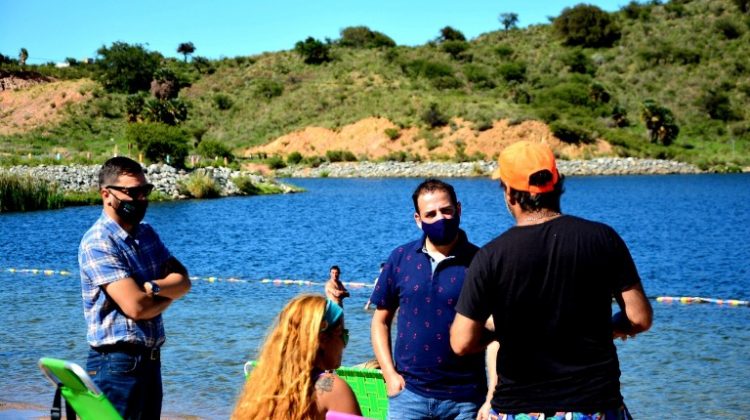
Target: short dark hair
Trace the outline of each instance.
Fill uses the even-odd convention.
[[[338,271],[339,272],[341,272],[340,268],[338,267],[340,266],[334,265],[330,267],[329,272],[334,269]]]
[[[538,211],[544,209],[560,212],[561,210],[560,202],[561,196],[564,192],[564,175],[559,174],[559,178],[552,191],[545,193],[532,193],[525,191],[518,191],[509,186],[510,195],[520,206],[523,211],[528,212]],[[546,185],[552,178],[552,173],[546,169],[532,174],[529,178],[529,185]],[[505,190],[505,184],[501,180],[501,184]]]
[[[454,188],[449,184],[435,178],[428,178],[417,186],[417,187],[412,195],[413,204],[416,213],[420,213],[418,205],[418,197],[425,193],[430,193],[436,191],[444,191],[449,195],[451,203],[454,207],[457,207],[458,203],[456,194]]]
[[[143,167],[137,162],[129,158],[121,156],[108,159],[102,166],[98,175],[99,188],[102,188],[115,182],[116,182],[118,177],[124,174],[133,175],[138,175],[145,174]]]

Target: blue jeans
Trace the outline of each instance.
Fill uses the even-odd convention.
[[[468,402],[424,397],[405,388],[400,393],[388,398],[389,405],[388,410],[388,420],[443,419],[470,420],[476,419],[477,412],[484,400],[484,395],[479,396],[480,401]]]
[[[149,355],[125,353],[121,352],[101,353],[90,349],[86,366],[86,370],[89,375],[124,419],[160,419],[163,393],[160,366],[160,360],[150,360]]]

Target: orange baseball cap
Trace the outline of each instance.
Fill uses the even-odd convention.
[[[553,152],[547,144],[523,140],[512,144],[502,151],[498,159],[498,168],[492,175],[493,179],[500,179],[505,184],[516,190],[534,193],[544,193],[552,191],[559,180],[559,176]],[[552,174],[552,179],[544,185],[529,185],[530,175],[543,170],[549,170]]]

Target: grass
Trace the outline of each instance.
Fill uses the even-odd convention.
[[[195,198],[201,199],[208,198],[216,198],[220,196],[221,190],[215,179],[201,170],[197,170],[191,174],[188,178],[180,182],[179,189],[182,194]]]
[[[14,174],[0,173],[0,213],[8,212],[53,209],[61,208],[64,204],[63,194],[59,192],[56,186],[44,180],[27,176],[19,176]]]

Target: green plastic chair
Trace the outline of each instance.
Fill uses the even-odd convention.
[[[381,420],[387,417],[388,401],[385,383],[380,370],[376,369],[372,369],[345,367],[336,368],[336,373],[350,385],[356,397],[364,417]]]
[[[346,381],[352,389],[359,404],[364,417],[379,420],[383,420],[387,417],[388,401],[385,383],[380,370],[376,369],[357,368],[349,367],[339,367],[336,371],[337,375]],[[249,361],[244,364],[244,372],[246,379],[252,370],[256,365],[257,361]]]
[[[79,365],[63,360],[51,358],[41,358],[38,363],[41,370],[55,387],[60,387],[62,395],[81,420],[123,420],[120,415],[104,394],[100,390],[93,381]]]

